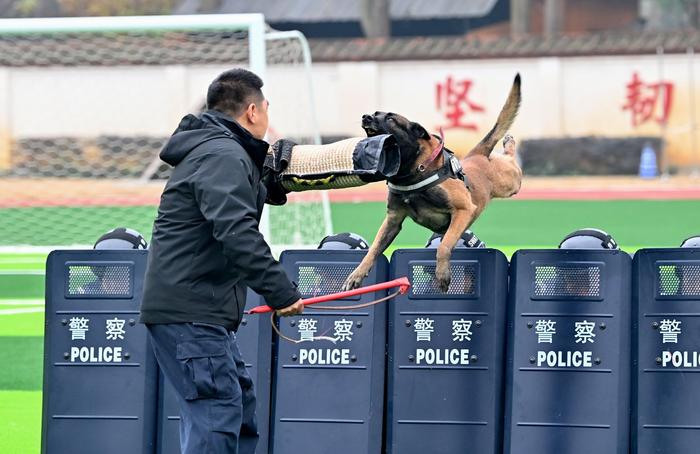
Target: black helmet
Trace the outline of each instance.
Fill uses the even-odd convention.
[[[349,232],[335,234],[326,236],[319,244],[318,249],[345,250],[355,250],[359,249],[361,250],[368,249],[368,243],[364,238],[357,234]]]
[[[559,245],[559,249],[619,249],[619,247],[615,240],[606,232],[602,230],[593,228],[586,228],[584,229],[576,230],[565,237]]]
[[[700,235],[696,235],[698,236],[693,236],[686,239],[681,243],[680,247],[683,248],[700,248]]]
[[[470,230],[466,230],[461,236],[454,247],[479,248],[485,248],[486,244],[482,241]],[[441,234],[434,233],[429,239],[425,247],[428,248],[437,248],[442,241],[443,235]]]
[[[123,250],[124,249],[129,249],[144,250],[148,248],[148,245],[144,237],[138,231],[128,228],[122,227],[118,227],[106,233],[100,237],[94,245],[94,249],[104,250],[115,249]]]

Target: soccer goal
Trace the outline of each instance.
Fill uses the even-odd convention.
[[[250,68],[265,80],[264,91],[271,103],[269,141],[284,137],[303,143],[320,143],[311,77],[311,63],[308,45],[302,33],[271,31],[260,14],[25,19],[0,19],[0,100],[0,155],[0,249],[70,246],[89,246],[103,233],[116,226],[132,227],[149,238],[159,197],[171,169],[157,158],[159,151],[183,115],[203,110],[207,86],[220,72],[238,66]],[[328,197],[323,191],[291,195],[288,205],[267,209],[261,227],[269,242],[278,248],[312,246],[332,230]]]

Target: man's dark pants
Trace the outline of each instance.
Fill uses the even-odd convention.
[[[247,372],[233,333],[218,325],[197,323],[180,323],[176,324],[147,324],[156,358],[161,369],[168,380],[172,384],[178,399],[181,414],[180,429],[181,454],[254,454],[258,438],[255,408],[256,403],[252,380]]]

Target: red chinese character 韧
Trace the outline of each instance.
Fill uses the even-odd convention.
[[[621,109],[630,111],[632,126],[636,127],[649,121],[653,120],[662,125],[666,124],[669,118],[672,105],[674,84],[670,82],[662,81],[655,83],[646,83],[641,80],[637,72],[632,75],[632,79],[626,86],[627,90],[626,103]]]

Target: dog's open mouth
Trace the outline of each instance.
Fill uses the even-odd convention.
[[[371,137],[379,134],[379,131],[375,128],[374,123],[375,123],[374,118],[370,115],[363,115],[362,120],[362,127],[366,133],[368,137]]]

